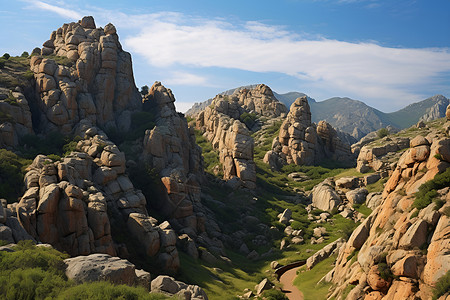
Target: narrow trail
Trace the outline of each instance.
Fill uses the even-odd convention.
[[[282,290],[285,294],[290,300],[303,300],[303,295],[301,291],[293,284],[293,282],[296,276],[296,274],[297,270],[301,267],[297,267],[289,270],[285,272],[280,276],[279,280],[283,287]]]

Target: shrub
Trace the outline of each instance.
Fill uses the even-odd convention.
[[[387,281],[392,279],[394,276],[391,271],[391,270],[387,264],[383,262],[378,264],[378,270],[380,274],[380,277]]]
[[[3,69],[5,66],[5,61],[1,59],[0,60],[0,69]]]
[[[258,117],[256,114],[252,113],[250,113],[244,112],[240,117],[240,121],[244,123],[248,129],[251,129],[255,124]]]
[[[271,300],[288,300],[287,296],[281,291],[276,289],[269,289],[271,290],[267,290],[262,293],[264,299]]]
[[[8,60],[10,58],[10,54],[6,53],[2,56],[3,59]]]
[[[21,55],[21,57],[26,58],[30,55],[29,54],[27,51],[24,51]]]
[[[433,300],[436,300],[450,290],[450,271],[446,271],[448,272],[443,276],[436,282],[435,287],[433,293]]]
[[[428,206],[438,195],[437,190],[450,186],[450,167],[444,173],[438,174],[431,180],[423,184],[419,187],[419,191],[415,194],[415,198],[413,206],[419,210],[424,208]]]
[[[377,136],[380,138],[382,138],[388,135],[389,135],[389,133],[388,129],[384,128],[382,128],[377,131]]]
[[[0,149],[0,196],[7,199],[9,203],[16,201],[20,195],[22,191],[24,174],[24,169],[30,162],[30,161],[22,159],[12,152],[5,149]]]
[[[149,92],[149,87],[146,85],[145,85],[141,87],[140,94],[143,96],[147,95]]]
[[[146,291],[143,287],[131,287],[124,285],[114,285],[108,282],[102,281],[96,282],[86,283],[69,288],[60,294],[57,299],[71,299],[75,300],[78,299],[82,300],[87,299],[130,299],[149,300],[165,299],[169,298],[160,294],[151,294]]]

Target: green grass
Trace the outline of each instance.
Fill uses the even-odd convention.
[[[383,178],[374,183],[367,185],[366,188],[367,189],[369,193],[374,192],[382,192],[384,189],[384,185],[387,181],[388,178]]]
[[[366,217],[370,215],[372,212],[373,211],[364,204],[354,204],[353,207],[354,209],[362,214]]]
[[[305,266],[301,267],[297,272],[298,276],[294,279],[294,285],[298,287],[303,294],[305,300],[309,300],[326,299],[326,296],[331,283],[321,283],[317,285],[318,281],[330,271],[334,266],[334,261],[336,260],[336,256],[332,256],[319,263],[312,269],[308,271]]]
[[[67,279],[65,272],[66,267],[63,260],[69,256],[51,248],[37,247],[30,241],[20,241],[15,247],[15,252],[8,252],[0,251],[0,298],[5,299],[141,299],[145,300],[168,299],[168,297],[158,294],[149,294],[143,287],[131,287],[123,285],[115,285],[108,282],[95,282],[78,285],[74,282]]]

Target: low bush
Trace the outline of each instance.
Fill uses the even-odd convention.
[[[445,275],[443,276],[436,282],[435,287],[433,291],[433,300],[436,300],[447,292],[450,291],[450,271],[447,271]]]
[[[377,133],[378,138],[382,138],[390,134],[389,133],[389,132],[387,128],[382,128],[378,130]]]
[[[415,194],[415,198],[413,206],[419,210],[424,208],[428,206],[432,201],[438,197],[437,190],[450,186],[450,167],[444,173],[438,174],[431,180],[426,182],[419,187],[419,191]]]
[[[0,198],[5,198],[10,203],[15,202],[20,195],[22,191],[23,185],[23,180],[25,172],[25,168],[32,162],[21,158],[12,152],[5,149],[0,149]]]
[[[276,289],[271,289],[263,292],[262,295],[265,298],[263,299],[272,300],[288,300],[287,296],[281,291]]]

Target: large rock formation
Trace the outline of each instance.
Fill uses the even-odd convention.
[[[52,245],[59,250],[64,251],[73,256],[100,253],[127,255],[126,245],[114,243],[110,224],[115,223],[116,227],[127,226],[116,230],[125,230],[143,245],[143,251],[149,256],[156,257],[163,269],[170,272],[176,271],[179,266],[178,252],[175,246],[176,236],[170,225],[164,223],[158,226],[156,220],[148,215],[146,207],[146,198],[140,191],[135,189],[125,172],[125,156],[106,136],[102,131],[86,122],[81,122],[77,129],[77,133],[86,138],[78,142],[77,149],[81,152],[74,152],[60,161],[55,162],[42,155],[37,156],[31,165],[25,177],[26,191],[16,208],[18,218],[23,227],[37,240]]]
[[[46,41],[42,50],[42,56],[32,56],[30,63],[36,82],[36,92],[39,96],[39,108],[42,113],[39,124],[39,131],[45,131],[58,130],[64,133],[69,133],[80,120],[87,119],[104,128],[111,127],[126,131],[130,124],[130,112],[141,107],[141,99],[134,83],[130,54],[122,50],[115,27],[111,24],[107,24],[104,28],[95,28],[95,23],[92,17],[85,17],[77,23],[65,24],[51,34],[50,40]]]
[[[316,125],[311,122],[311,114],[309,105],[306,96],[297,99],[292,105],[286,119],[281,126],[279,136],[274,139],[271,151],[267,152],[263,160],[274,168],[279,168],[283,164],[311,165],[318,163],[324,159],[331,159],[352,164],[353,156],[350,150],[350,146],[341,141],[338,136],[336,131],[325,121],[321,121]]]
[[[336,266],[332,272],[332,281],[335,287],[329,296],[339,298],[348,285],[353,285],[352,299],[394,299],[395,297],[403,299],[431,299],[431,292],[438,279],[449,271],[450,261],[448,254],[450,250],[448,230],[450,222],[448,215],[450,200],[448,187],[436,192],[442,207],[437,207],[435,202],[420,210],[413,208],[416,193],[421,185],[430,180],[450,167],[450,139],[442,133],[432,133],[426,137],[419,136],[411,140],[409,149],[403,152],[384,189],[380,206],[376,207],[372,213],[354,232],[338,255]],[[349,259],[354,255],[358,260]]]

